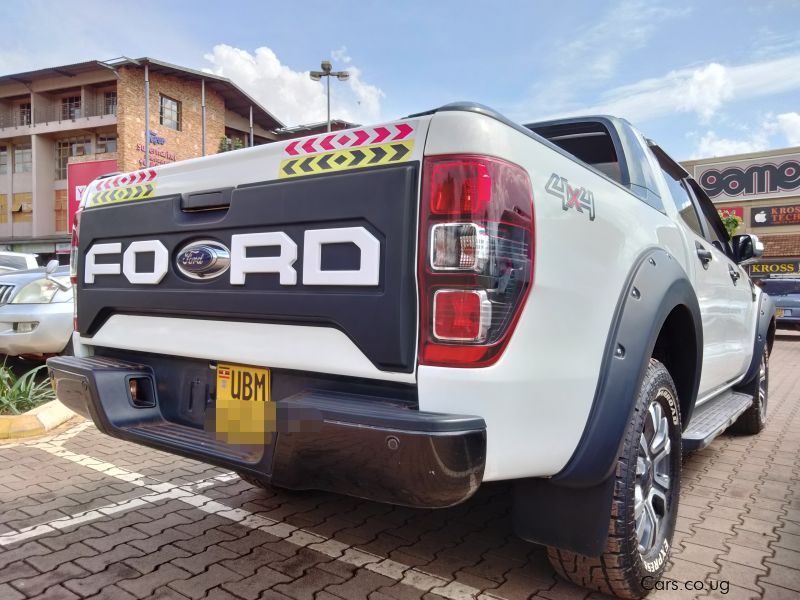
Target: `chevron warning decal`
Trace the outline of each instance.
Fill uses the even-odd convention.
[[[407,141],[413,139],[416,123],[411,121],[353,130],[344,130],[340,132],[330,133],[292,141],[285,146],[284,153],[290,156],[298,156],[326,151],[341,150],[368,145],[372,145],[389,142]]]
[[[106,190],[96,191],[87,202],[87,207],[92,207],[124,202],[147,199],[155,196],[156,187],[154,183],[145,183],[147,184],[134,185]]]
[[[414,141],[408,140],[341,150],[313,155],[288,159],[281,161],[279,169],[279,178],[285,178],[367,167],[402,162],[407,160],[413,149]]]

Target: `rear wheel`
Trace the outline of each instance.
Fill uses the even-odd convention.
[[[626,430],[624,441],[616,463],[614,489],[607,542],[601,557],[592,557],[550,547],[547,555],[555,570],[564,578],[576,584],[623,598],[641,598],[648,594],[662,574],[667,561],[677,516],[680,481],[681,451],[681,428],[679,407],[674,383],[667,369],[658,361],[651,359],[639,391],[633,416]]]
[[[753,403],[737,420],[730,428],[730,432],[748,435],[754,435],[763,430],[766,422],[768,394],[769,372],[769,356],[768,349],[765,344],[762,354],[759,371],[752,381],[742,389],[753,396]]]

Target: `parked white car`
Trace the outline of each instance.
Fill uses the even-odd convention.
[[[59,267],[53,263],[46,267],[0,275],[0,354],[15,356],[22,355],[40,357],[62,353],[70,344],[73,322],[73,295],[69,279],[69,266]]]
[[[38,255],[29,253],[23,253],[7,251],[0,251],[0,274],[6,272],[24,270],[35,269],[40,266],[37,259]]]

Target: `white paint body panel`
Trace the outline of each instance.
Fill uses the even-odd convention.
[[[671,220],[609,180],[495,119],[466,112],[446,112],[435,115],[429,131],[426,154],[472,153],[493,155],[521,165],[529,172],[533,186],[535,223],[535,259],[532,291],[508,347],[495,365],[480,369],[455,369],[421,366],[417,369],[420,410],[480,415],[485,419],[489,431],[485,480],[553,475],[568,462],[583,432],[593,400],[606,341],[623,284],[638,256],[648,247],[664,247],[684,265],[685,257],[676,225]],[[549,178],[554,171],[574,185],[592,190],[596,207],[595,221],[574,210],[564,211],[560,200],[544,190]]]
[[[309,370],[309,352],[313,349],[314,371],[318,372],[399,382],[414,383],[414,374],[380,372],[357,348],[344,333],[332,328],[158,317],[116,314],[110,317],[92,338],[78,337],[81,345],[106,347],[284,369]],[[82,357],[83,349],[75,354]]]

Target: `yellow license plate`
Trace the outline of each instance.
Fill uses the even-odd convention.
[[[783,317],[784,315],[784,309],[780,308],[777,308],[776,311],[776,316],[779,317]]]
[[[216,374],[216,395],[215,430],[219,437],[229,443],[244,444],[254,444],[265,443],[267,434],[275,430],[275,406],[270,400],[270,369],[230,364],[218,363]]]

